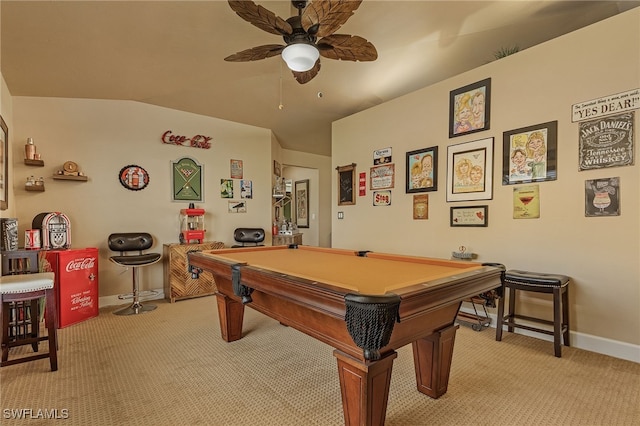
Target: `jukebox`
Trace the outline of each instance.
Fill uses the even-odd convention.
[[[67,216],[59,212],[45,212],[35,216],[32,222],[32,229],[38,229],[41,233],[41,240],[42,249],[46,250],[67,249],[71,247],[71,235],[70,222]]]

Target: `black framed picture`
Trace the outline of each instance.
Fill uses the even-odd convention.
[[[503,185],[508,185],[543,181],[556,180],[557,176],[557,121],[553,121],[503,132],[503,166],[502,181]]]
[[[489,78],[473,83],[450,92],[449,113],[449,138],[490,129],[491,80],[492,79]]]
[[[413,193],[437,191],[438,146],[406,152],[406,193]]]
[[[488,227],[488,205],[477,205],[479,206],[455,207],[450,207],[450,226],[455,227]]]
[[[446,198],[447,202],[454,201],[486,200],[492,198],[493,154],[494,137],[479,140],[447,146],[447,191]]]

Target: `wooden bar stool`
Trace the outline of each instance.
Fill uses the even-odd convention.
[[[56,308],[54,285],[54,272],[4,276],[0,277],[0,314],[2,318],[2,338],[1,345],[2,353],[0,367],[46,358],[50,359],[51,371],[57,371],[57,349]],[[12,318],[10,318],[10,303],[15,302],[32,302],[44,297],[46,301],[45,314],[45,321],[48,332],[47,336],[39,336],[35,333],[31,333],[31,337],[10,340],[9,334]],[[41,353],[8,360],[9,348],[24,345],[33,345],[34,353],[38,351],[37,343],[48,339],[49,349],[47,353]],[[31,330],[39,326],[38,309],[31,309]]]
[[[556,357],[561,357],[561,335],[565,346],[570,346],[569,327],[568,288],[570,278],[564,275],[530,272],[518,270],[509,270],[505,272],[503,283],[503,294],[499,301],[498,308],[496,332],[496,340],[501,342],[503,329],[503,325],[507,325],[508,332],[513,332],[515,327],[554,336],[554,351]],[[549,293],[553,295],[553,321],[515,314],[516,290],[544,293]],[[552,330],[543,329],[516,322],[517,319],[554,326]],[[509,289],[509,313],[504,316],[504,304],[507,289]]]

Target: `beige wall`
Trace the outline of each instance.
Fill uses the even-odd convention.
[[[233,228],[245,226],[270,228],[271,179],[270,148],[271,134],[268,130],[134,102],[97,100],[13,97],[14,116],[11,141],[14,153],[13,164],[13,184],[15,195],[10,205],[14,206],[21,237],[29,226],[34,216],[41,212],[58,211],[65,213],[72,223],[72,247],[98,247],[100,251],[100,296],[130,292],[131,276],[107,260],[110,253],[106,244],[107,237],[111,232],[148,231],[156,238],[155,250],[162,251],[163,243],[177,243],[180,229],[179,210],[188,204],[171,202],[170,161],[186,156],[192,157],[204,165],[205,200],[195,205],[205,208],[206,239],[233,243]],[[228,199],[220,198],[220,178],[230,178],[230,159],[243,160],[244,178],[253,181],[253,199],[247,201],[247,213],[230,214],[227,210]],[[118,182],[118,172],[122,167],[133,164],[141,166],[151,175],[148,187],[140,191],[129,191]],[[175,134],[190,136],[201,134],[213,137],[211,150],[163,144],[160,137],[169,128]],[[88,182],[54,181],[51,176],[68,160],[74,160],[89,178]],[[26,167],[23,162],[23,146],[27,137],[33,137],[46,167]],[[162,288],[162,264],[156,264],[142,274],[144,288]],[[45,193],[25,192],[24,183],[29,175],[45,177]],[[239,180],[234,180],[235,200],[239,200]]]
[[[334,206],[332,212],[332,245],[340,247],[448,258],[462,244],[478,254],[477,260],[501,262],[509,268],[566,274],[574,279],[570,289],[571,328],[575,345],[597,350],[611,341],[617,342],[618,355],[639,361],[640,319],[638,308],[640,301],[640,222],[639,218],[640,178],[637,153],[636,165],[578,172],[578,123],[571,123],[570,105],[640,87],[640,10],[636,9],[413,93],[333,123],[332,167],[357,163],[357,172],[370,171],[373,150],[392,146],[396,173],[391,207],[373,207],[371,189],[352,206]],[[503,132],[553,120],[558,120],[558,180],[540,183],[541,219],[513,220],[512,215],[512,186],[501,185]],[[490,137],[494,139],[493,200],[446,203],[447,146]],[[488,77],[492,78],[491,130],[448,139],[448,108],[450,91]],[[405,193],[405,152],[432,146],[439,146],[438,191],[429,193],[429,221],[412,221],[412,195]],[[584,180],[616,176],[621,180],[621,217],[584,217]],[[450,228],[449,223],[450,206],[489,205],[489,226],[485,228]],[[521,312],[550,316],[550,304],[547,298],[528,295]],[[640,111],[636,111],[635,136],[640,128]],[[345,219],[337,220],[337,211],[344,211]],[[337,188],[335,172],[332,187]]]
[[[13,123],[13,115],[11,97],[7,86],[3,76],[0,73],[0,114],[7,125],[9,132],[8,157],[6,160],[10,166],[12,163],[12,158],[13,152],[11,144]],[[15,216],[15,203],[12,201],[13,197],[13,189],[10,183],[7,189],[8,189],[8,210],[0,210],[0,218],[11,217]],[[12,167],[9,167],[8,172],[8,176],[5,178],[7,182],[12,182],[13,171]]]

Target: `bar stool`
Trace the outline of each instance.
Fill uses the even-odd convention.
[[[499,299],[496,332],[496,341],[502,340],[503,325],[507,325],[508,332],[513,332],[515,327],[554,336],[554,352],[556,357],[561,357],[561,334],[565,346],[570,346],[569,326],[568,291],[569,277],[562,275],[531,272],[519,270],[509,270],[505,272],[503,283],[503,297]],[[516,296],[516,290],[553,294],[553,321],[515,314]],[[549,330],[535,327],[516,322],[516,318],[524,320],[553,326],[553,330]],[[504,304],[507,289],[509,289],[509,313],[504,316]]]
[[[46,358],[50,359],[51,371],[57,371],[57,351],[56,306],[54,288],[54,273],[50,272],[40,273],[5,276],[0,277],[0,312],[2,319],[2,336],[1,347],[2,351],[0,367]],[[45,314],[45,322],[48,332],[47,336],[39,336],[34,333],[27,337],[10,340],[9,333],[11,325],[10,310],[10,302],[32,302],[43,297],[46,301]],[[38,351],[37,343],[48,339],[49,352],[20,357],[10,360],[8,358],[10,348],[25,345],[32,345],[34,352]],[[38,309],[31,309],[31,328],[38,327]]]
[[[139,287],[139,268],[152,265],[160,261],[162,255],[159,253],[144,253],[144,251],[152,247],[154,242],[153,238],[149,233],[143,232],[135,232],[131,233],[114,233],[109,235],[108,240],[108,245],[111,251],[120,251],[120,254],[109,258],[113,263],[126,268],[130,267],[133,271],[133,293],[119,296],[120,299],[133,298],[132,304],[129,306],[114,312],[115,315],[136,315],[154,310],[158,306],[145,304],[144,306],[139,300],[141,296],[154,295],[158,292],[150,290],[145,292],[140,292]]]

